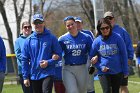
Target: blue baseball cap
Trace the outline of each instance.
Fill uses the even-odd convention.
[[[82,23],[80,22],[82,22],[82,18],[80,17],[75,17],[75,21],[78,22]]]
[[[44,21],[43,15],[39,14],[35,14],[34,16],[33,14],[33,21],[37,20]]]
[[[72,16],[68,16],[64,18],[64,22],[68,21],[66,20],[71,20],[71,19],[75,21],[75,18]]]

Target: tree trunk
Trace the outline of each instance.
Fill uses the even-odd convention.
[[[140,27],[136,14],[131,0],[129,0],[129,1],[131,8],[133,17],[134,23],[136,27],[138,35],[138,40],[140,40]]]
[[[124,0],[124,14],[123,19],[125,28],[128,32],[129,33],[132,35],[131,31],[130,30],[129,17],[129,12],[128,8],[129,10],[128,5],[128,0]]]
[[[8,37],[8,42],[10,47],[10,51],[13,55],[14,51],[13,38],[11,29],[7,19],[5,9],[3,4],[0,0],[0,10],[4,23],[4,24],[6,28]],[[17,74],[17,67],[15,59],[13,62],[12,60],[12,62],[14,69],[15,74]]]

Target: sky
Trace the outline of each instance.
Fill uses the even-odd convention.
[[[136,0],[136,2],[140,4],[140,0]]]

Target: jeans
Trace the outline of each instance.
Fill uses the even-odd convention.
[[[119,93],[119,90],[122,77],[122,73],[117,73],[119,74],[105,74],[99,75],[99,78],[101,86],[103,90],[103,93]]]

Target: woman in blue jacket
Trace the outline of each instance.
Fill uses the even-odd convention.
[[[26,87],[24,84],[22,74],[22,68],[21,57],[22,59],[21,52],[23,48],[24,44],[24,43],[27,37],[31,34],[32,30],[31,24],[27,21],[24,21],[22,24],[22,28],[21,26],[22,30],[22,34],[20,34],[20,36],[16,39],[14,49],[16,55],[18,67],[18,74],[20,78],[20,82],[22,87],[23,92],[26,93],[32,93],[32,91],[31,87]]]
[[[103,93],[119,93],[120,84],[123,73],[125,78],[128,76],[127,54],[125,44],[123,40],[120,36],[113,32],[112,31],[112,27],[110,23],[107,19],[103,19],[103,18],[98,21],[97,29],[98,31],[98,36],[93,42],[90,54],[90,58],[92,62],[92,58],[97,55],[98,57],[98,62],[96,63],[94,63],[97,69],[98,69],[98,73],[100,81],[101,87],[102,85]]]

